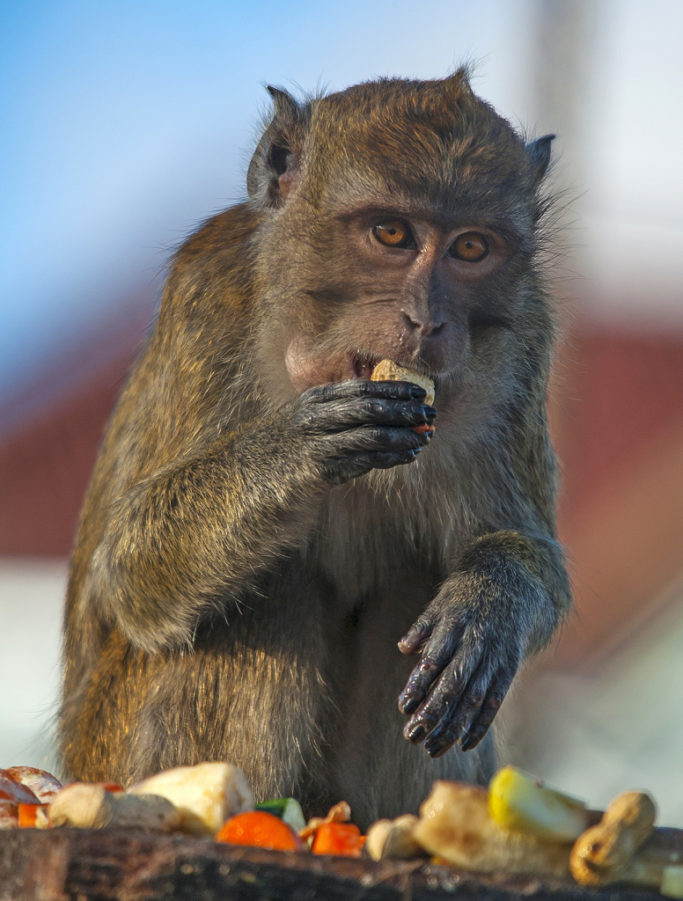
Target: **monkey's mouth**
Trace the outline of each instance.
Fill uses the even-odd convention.
[[[395,356],[383,355],[385,356],[372,355],[362,352],[356,352],[350,355],[350,369],[352,373],[351,378],[362,379],[370,379],[375,368],[382,359],[390,359],[397,364],[429,378],[436,383],[437,377],[431,372],[418,360],[404,360],[399,356]]]
[[[374,369],[380,361],[381,358],[377,356],[370,356],[366,354],[351,354],[351,364],[352,378],[361,379],[370,379]]]

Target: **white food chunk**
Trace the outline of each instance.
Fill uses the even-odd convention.
[[[191,832],[215,834],[229,817],[254,808],[254,798],[244,772],[235,765],[222,762],[207,762],[193,766],[179,767],[161,772],[146,779],[129,789],[130,794],[153,794],[166,798],[175,805],[182,817],[182,830]]]

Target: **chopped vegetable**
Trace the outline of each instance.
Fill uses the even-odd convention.
[[[487,791],[480,787],[461,783],[436,780],[430,794],[420,807],[420,818],[413,830],[414,840],[428,852],[463,869],[484,872],[530,873],[566,878],[569,874],[569,843],[541,839],[531,834],[503,829],[495,823],[489,814]]]
[[[350,823],[328,822],[322,824],[317,828],[311,849],[314,854],[323,855],[335,855],[359,857],[361,853],[366,840],[365,836],[361,835],[359,828],[355,825]]]
[[[74,783],[61,789],[48,808],[50,826],[70,826],[80,828],[128,828],[162,832],[182,830],[184,821],[181,812],[166,798],[149,794],[140,795],[108,792],[102,785],[83,783]]]
[[[48,824],[47,811],[48,805],[44,804],[34,804],[20,803],[18,806],[18,824],[20,828],[45,828]]]
[[[227,820],[217,833],[215,837],[217,841],[233,844],[259,847],[268,849],[288,851],[303,850],[305,846],[292,828],[275,815],[262,810],[256,810],[241,813]]]
[[[351,810],[347,801],[341,801],[331,807],[324,818],[318,817],[314,817],[309,820],[304,829],[298,831],[302,839],[312,839],[318,829],[322,824],[331,822],[342,823],[349,822],[351,817]]]
[[[266,801],[256,805],[256,810],[262,810],[280,818],[284,822],[290,826],[297,832],[305,828],[306,822],[299,802],[293,798],[279,798]]]
[[[386,819],[377,821],[369,827],[365,848],[365,852],[372,860],[391,859],[406,859],[423,856],[425,852],[415,840],[412,833],[419,819],[415,815],[405,814],[393,820]]]
[[[215,834],[228,817],[254,808],[254,799],[250,787],[242,770],[231,764],[220,762],[207,762],[194,766],[179,767],[164,771],[146,779],[129,790],[131,794],[152,794],[166,798],[179,809],[182,817],[182,830],[199,834]]]
[[[533,834],[541,838],[557,841],[573,841],[592,824],[591,815],[583,802],[544,786],[542,781],[513,766],[506,766],[493,777],[489,786],[489,812],[493,821],[505,829]]]

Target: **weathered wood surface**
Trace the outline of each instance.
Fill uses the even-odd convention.
[[[223,845],[212,841],[179,836],[154,836],[132,832],[63,829],[55,830],[11,830],[0,832],[0,900],[5,901],[146,901],[150,899],[205,901],[228,899],[239,901],[390,901],[451,901],[459,899],[479,899],[483,901],[520,901],[524,899],[559,901],[644,901],[660,897],[657,893],[617,887],[596,891],[530,877],[479,876],[418,861],[376,863],[362,859],[328,858],[301,853],[285,853]]]

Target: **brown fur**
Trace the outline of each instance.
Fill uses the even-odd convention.
[[[359,823],[415,809],[437,776],[486,781],[494,764],[490,735],[468,754],[457,748],[434,760],[404,738],[396,699],[421,654],[449,661],[442,685],[465,668],[472,680],[446,696],[450,711],[462,695],[465,717],[452,725],[447,744],[463,739],[466,720],[480,739],[488,723],[476,726],[478,703],[492,717],[522,657],[546,644],[570,599],[560,551],[555,539],[554,462],[546,427],[545,398],[553,332],[552,315],[536,268],[542,202],[537,190],[548,160],[548,139],[528,145],[471,90],[463,71],[441,82],[372,82],[300,105],[283,92],[273,91],[276,111],[256,151],[249,171],[249,200],[209,220],[174,257],[157,324],[113,415],[85,503],[73,558],[65,622],[65,669],[61,732],[65,770],[74,778],[133,781],[163,767],[224,758],[245,768],[258,797],[294,794],[309,811],[346,797]],[[314,386],[335,386],[384,356],[436,378],[437,429],[431,445],[406,466],[419,449],[412,427],[427,415],[418,398],[338,399]],[[422,255],[385,254],[367,236],[366,219],[376,215],[405,219],[427,238]],[[460,227],[489,229],[493,248],[479,276],[432,248]],[[382,405],[399,419],[388,431],[377,419]],[[395,644],[417,622],[418,633],[400,655]],[[432,337],[414,323],[436,324]]]

